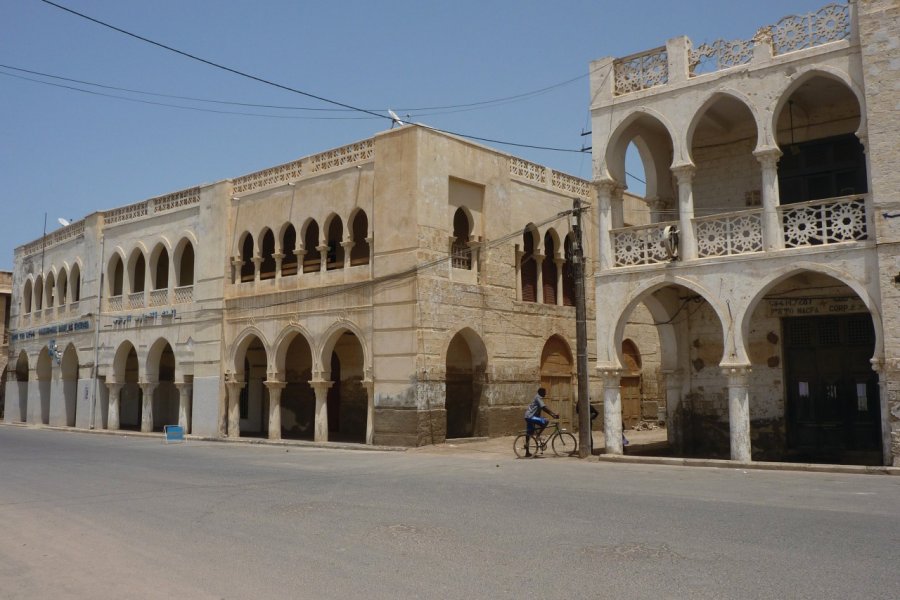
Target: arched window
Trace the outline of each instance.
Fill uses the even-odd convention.
[[[254,244],[252,235],[247,232],[242,245],[241,257],[240,282],[249,282],[254,280],[255,274],[255,265],[253,261],[254,255]]]
[[[571,234],[566,237],[564,244],[565,256],[565,261],[563,264],[563,305],[568,306],[575,306],[575,273],[573,260],[574,254],[573,238]]]
[[[109,296],[121,296],[123,292],[124,266],[121,258],[117,253],[113,258],[109,270]]]
[[[521,258],[520,267],[522,296],[522,300],[526,302],[536,302],[537,282],[537,268],[534,256],[534,233],[530,230],[525,230],[523,237],[523,252]]]
[[[359,210],[354,217],[351,231],[354,244],[351,250],[351,265],[357,265],[368,264],[370,259],[370,247],[367,239],[368,233],[368,221],[366,213],[362,210]]]
[[[557,274],[555,238],[549,230],[544,237],[544,251],[545,257],[541,264],[542,273],[543,303],[548,304],[557,304]]]
[[[297,240],[296,231],[293,225],[289,224],[285,230],[282,239],[282,251],[283,255],[282,262],[282,276],[290,276],[297,274],[297,265],[296,244]]]
[[[453,241],[451,245],[451,263],[454,268],[470,270],[472,266],[471,250],[470,245],[470,234],[471,228],[467,214],[462,208],[458,208],[454,214],[453,225]]]
[[[32,283],[29,278],[25,283],[23,290],[23,299],[24,307],[23,306],[24,315],[30,313],[32,309]]]
[[[56,289],[57,305],[63,306],[67,304],[68,284],[68,275],[66,269],[62,268],[57,277]]]
[[[53,307],[54,305],[55,282],[53,272],[48,273],[45,282],[44,307],[48,308]]]
[[[132,257],[129,271],[130,279],[131,293],[139,293],[144,292],[145,288],[146,268],[146,264],[144,256],[140,250],[136,250]]]
[[[329,223],[327,245],[328,245],[327,270],[339,269],[344,267],[344,247],[340,244],[343,240],[343,226],[339,217],[335,216]]]
[[[275,277],[276,263],[274,256],[275,250],[275,240],[274,235],[271,229],[266,229],[262,236],[261,247],[261,253],[262,261],[260,265],[260,280],[272,279]]]
[[[35,281],[34,288],[34,311],[40,311],[42,308],[43,291],[44,283],[43,277],[39,275]]]
[[[321,271],[321,254],[318,249],[319,241],[319,229],[317,223],[313,220],[307,225],[304,237],[304,245],[305,253],[303,265],[303,271],[304,273]]]
[[[80,282],[81,284],[80,266],[76,262],[72,267],[69,279],[70,294],[73,302],[80,302]]]
[[[158,249],[158,254],[156,258],[156,262],[153,277],[153,289],[167,289],[169,284],[168,280],[169,272],[169,260],[168,253],[165,247],[160,246]]]
[[[178,270],[176,274],[177,286],[191,286],[194,282],[194,251],[191,243],[187,241],[182,249],[180,258],[178,262]]]

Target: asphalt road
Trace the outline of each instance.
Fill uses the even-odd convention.
[[[91,434],[0,426],[0,598],[367,598],[608,598],[612,599],[669,598],[711,599],[732,598],[897,598],[900,593],[900,477],[708,469],[600,463],[594,460],[544,458],[535,460],[471,453],[380,452],[195,442],[166,446],[158,439]]]

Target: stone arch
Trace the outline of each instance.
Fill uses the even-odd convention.
[[[458,330],[448,341],[443,352],[445,367],[445,392],[446,438],[462,438],[480,435],[484,427],[482,415],[488,407],[483,403],[486,380],[488,357],[487,349],[481,336],[469,327]]]
[[[143,391],[140,385],[142,373],[136,347],[130,340],[123,340],[116,349],[112,364],[112,377],[107,377],[107,383],[120,384],[118,406],[114,409],[111,402],[110,410],[110,420],[114,421],[112,414],[118,413],[119,428],[134,430],[140,430],[143,413]]]
[[[326,242],[327,248],[326,269],[331,270],[340,269],[344,267],[345,250],[342,244],[344,240],[344,232],[343,223],[339,215],[332,213],[325,220],[324,230],[326,233]]]
[[[138,244],[131,252],[128,259],[126,268],[129,292],[133,294],[145,291],[147,268],[146,253],[143,244]]]
[[[298,256],[297,252],[298,248],[297,243],[298,241],[296,229],[292,223],[288,222],[282,226],[278,236],[279,252],[283,254],[281,265],[281,276],[287,276],[296,275],[298,271]]]
[[[168,289],[169,285],[170,255],[168,244],[164,242],[160,241],[154,247],[150,254],[149,267],[151,278],[151,286],[152,290]]]
[[[275,235],[272,229],[268,227],[264,227],[259,236],[259,255],[261,259],[259,270],[260,270],[260,280],[275,279],[276,263],[274,256],[276,252],[276,244]]]
[[[353,245],[351,251],[350,262],[351,266],[368,264],[370,260],[369,227],[367,213],[361,208],[357,207],[352,211],[348,221],[349,225],[348,228]]]
[[[357,326],[346,322],[332,327],[324,340],[322,358],[322,378],[331,381],[331,386],[327,389],[326,400],[327,439],[359,443],[367,442],[367,430],[369,415],[369,401],[366,386],[370,372],[368,348]],[[316,429],[324,429],[322,422],[316,422]],[[321,411],[318,418],[322,417]]]
[[[69,297],[72,302],[79,302],[81,295],[81,262],[78,258],[72,265],[69,273],[68,280]]]
[[[364,332],[360,326],[353,322],[348,320],[341,320],[331,325],[320,338],[322,340],[320,348],[317,354],[318,366],[327,377],[326,367],[330,359],[330,355],[334,350],[334,348],[344,331],[348,331],[359,339],[362,347],[364,364],[367,369],[371,369],[372,360],[371,351],[367,343],[362,343],[366,338]]]
[[[47,346],[44,345],[41,350],[38,357],[35,372],[38,385],[39,398],[40,402],[39,411],[39,422],[43,424],[49,424],[51,397],[52,375],[52,360]]]
[[[735,322],[740,325],[740,339],[735,341],[745,347],[748,338],[753,314],[767,293],[782,282],[795,276],[807,272],[818,273],[832,278],[849,287],[860,299],[865,305],[873,321],[875,332],[875,352],[873,358],[879,358],[883,356],[884,350],[884,337],[881,314],[876,303],[862,284],[844,272],[827,265],[802,261],[770,271],[767,278],[743,308],[736,313]]]
[[[23,292],[22,296],[23,300],[23,310],[24,314],[28,314],[32,312],[33,304],[32,306],[33,296],[33,285],[32,278],[29,276],[25,281],[23,288]]]
[[[63,391],[64,414],[66,426],[73,427],[76,425],[77,393],[80,363],[77,351],[73,343],[68,343],[62,355],[60,366],[60,377],[62,381]]]
[[[192,236],[184,235],[175,246],[172,254],[172,258],[175,269],[175,287],[193,286],[194,283],[195,271],[195,248],[196,244],[193,240]]]
[[[124,283],[124,270],[125,258],[124,251],[120,248],[116,248],[112,253],[107,263],[108,295],[112,297],[118,296],[122,296],[125,288]]]
[[[232,344],[231,351],[229,356],[228,365],[235,377],[243,374],[243,360],[248,348],[255,338],[258,338],[267,356],[269,356],[271,347],[268,343],[263,333],[256,326],[250,326],[240,332]]]
[[[255,256],[255,248],[253,236],[251,233],[245,231],[240,237],[239,245],[240,251],[240,282],[249,282],[255,279],[256,266],[254,260]]]
[[[69,270],[65,264],[58,271],[56,279],[56,290],[57,304],[60,306],[65,306],[69,302],[68,277]]]
[[[544,258],[541,264],[542,278],[542,295],[543,303],[554,305],[559,303],[558,298],[559,268],[556,260],[560,255],[560,250],[559,237],[554,229],[550,228],[545,233],[542,242],[542,246]]]
[[[275,373],[285,384],[280,397],[280,433],[282,438],[314,440],[316,396],[310,383],[317,368],[314,358],[312,336],[303,326],[293,324],[284,329],[273,344],[274,352],[273,364]]]
[[[160,429],[167,424],[177,424],[179,420],[179,392],[175,385],[175,381],[183,381],[172,344],[163,336],[153,342],[147,352],[145,360],[145,381],[155,384],[150,408],[153,416],[152,429]]]
[[[527,302],[537,302],[537,288],[538,276],[537,261],[535,257],[539,252],[541,242],[537,228],[533,223],[529,223],[524,229],[523,233],[522,242],[523,243],[519,265],[519,269],[521,293],[521,300]]]
[[[30,374],[29,369],[29,360],[27,351],[23,350],[19,353],[15,368],[15,374],[19,401],[18,406],[18,421],[26,423],[28,419],[29,383]],[[6,409],[9,410],[8,404]]]
[[[573,384],[576,368],[570,344],[562,335],[554,334],[547,338],[541,350],[539,371],[540,375],[540,386],[546,389],[547,393],[544,399],[550,409],[560,415],[560,424],[570,429],[575,422],[575,390]]]
[[[42,274],[40,274],[34,279],[33,296],[33,307],[34,311],[41,311],[43,308],[43,299],[44,279]]]
[[[808,81],[817,77],[822,77],[842,83],[856,98],[859,111],[859,133],[864,133],[864,129],[867,122],[865,95],[860,88],[846,72],[826,65],[811,65],[797,70],[797,72],[787,78],[787,82],[772,105],[768,115],[769,120],[766,124],[768,136],[765,143],[777,147],[778,120],[788,101],[796,90]]]
[[[628,145],[633,141],[638,149],[644,166],[646,185],[645,197],[665,198],[674,197],[671,181],[670,167],[674,164],[688,161],[682,159],[687,155],[683,139],[679,138],[676,128],[661,113],[646,107],[640,107],[623,118],[609,136],[604,153],[600,155],[601,161],[597,179],[612,179],[621,184],[626,182],[625,158]]]
[[[319,249],[321,242],[319,226],[315,219],[308,218],[301,229],[302,233],[304,255],[303,268],[303,273],[318,272],[321,270],[321,252]]]
[[[54,270],[52,267],[45,275],[44,286],[45,287],[43,304],[44,308],[51,308],[55,306],[55,300],[56,284]]]
[[[471,248],[470,243],[472,239],[472,234],[474,223],[469,210],[465,207],[458,207],[453,215],[452,229],[451,258],[451,263],[453,267],[464,269],[471,269],[472,263]]]
[[[686,146],[692,161],[691,144],[698,126],[709,109],[724,98],[730,98],[740,103],[749,111],[756,126],[757,149],[764,147],[764,141],[766,137],[766,122],[755,103],[745,94],[731,87],[715,89],[706,95],[692,116],[685,133]]]
[[[229,410],[229,436],[256,437],[263,437],[268,429],[269,401],[269,394],[264,382],[268,380],[271,369],[270,359],[271,355],[270,347],[261,332],[256,327],[250,327],[240,334],[233,347],[233,359],[234,369],[231,380],[239,386],[238,398],[232,398],[229,402],[237,401],[236,407],[233,403]]]

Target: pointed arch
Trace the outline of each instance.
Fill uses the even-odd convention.
[[[68,269],[64,266],[59,269],[57,274],[56,287],[56,301],[59,306],[65,306],[69,302]]]
[[[367,213],[362,209],[358,208],[351,213],[350,222],[351,239],[353,243],[350,259],[351,266],[368,264],[370,260],[369,227]]]
[[[481,434],[481,425],[482,399],[487,369],[488,352],[480,335],[470,328],[462,328],[451,337],[444,350],[445,364],[445,386],[446,438],[463,438]]]
[[[536,227],[532,222],[525,227],[523,234],[520,264],[521,290],[521,299],[525,302],[537,302],[537,264],[535,255],[539,244],[538,232]]]
[[[645,197],[662,198],[674,197],[670,169],[677,159],[687,155],[683,141],[678,137],[676,129],[665,116],[654,110],[646,107],[640,107],[623,118],[610,135],[605,150],[601,155],[600,173],[604,174],[598,179],[612,179],[621,184],[626,183],[625,162],[626,154],[629,143],[634,142],[640,154],[643,163],[646,183]]]
[[[173,260],[175,268],[175,283],[176,287],[192,286],[194,282],[195,254],[194,245],[189,237],[182,237],[177,244],[173,253]]]
[[[28,277],[25,282],[23,288],[23,310],[24,314],[28,314],[32,312],[33,288],[32,278]]]
[[[55,293],[56,289],[55,284],[55,278],[53,268],[46,273],[45,282],[44,301],[43,303],[45,308],[52,308],[55,304]]]
[[[558,255],[558,237],[555,231],[551,228],[545,233],[543,242],[544,258],[541,264],[542,276],[542,286],[543,304],[557,305],[558,268],[556,258]]]
[[[43,307],[43,297],[44,279],[42,275],[38,275],[35,280],[33,296],[34,300],[33,305],[35,311],[41,311]]]
[[[81,268],[80,259],[72,264],[68,280],[69,296],[72,302],[79,302],[81,295]]]
[[[168,289],[169,285],[169,253],[167,247],[164,243],[159,241],[153,249],[150,255],[151,286],[153,290]]]
[[[339,215],[331,214],[326,221],[327,234],[326,243],[328,245],[326,266],[327,270],[331,270],[340,269],[344,267],[345,250],[343,244],[343,224]]]
[[[107,267],[108,295],[112,297],[122,296],[124,291],[124,256],[119,249],[111,254]]]
[[[127,274],[129,285],[129,290],[131,294],[145,292],[146,274],[146,262],[145,253],[141,247],[135,247],[132,251],[129,257],[127,267]]]
[[[296,230],[293,224],[287,223],[283,228],[280,238],[280,252],[283,254],[281,266],[281,276],[287,276],[297,275],[298,270],[297,243],[297,235]]]
[[[250,282],[255,280],[256,266],[254,262],[255,252],[254,240],[252,234],[248,232],[244,232],[241,237],[240,247],[241,251],[240,282]]]
[[[454,268],[470,270],[472,266],[471,246],[470,246],[473,221],[468,210],[463,207],[459,207],[455,212],[453,218],[453,240],[451,246],[451,263]]]
[[[314,219],[310,218],[305,223],[303,227],[303,248],[304,250],[303,273],[318,272],[321,270],[321,253],[319,249],[320,243],[320,236],[318,223]]]
[[[276,274],[276,263],[275,259],[276,245],[274,232],[266,226],[260,234],[260,255],[261,259],[260,268],[260,279],[265,280],[274,279]]]

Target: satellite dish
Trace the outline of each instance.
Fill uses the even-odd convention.
[[[392,120],[392,124],[391,129],[393,129],[394,125],[402,126],[405,124],[396,113],[389,108],[387,111]]]
[[[61,226],[65,227],[71,224],[70,223],[68,220],[67,220],[63,218],[58,218],[58,221]]]

